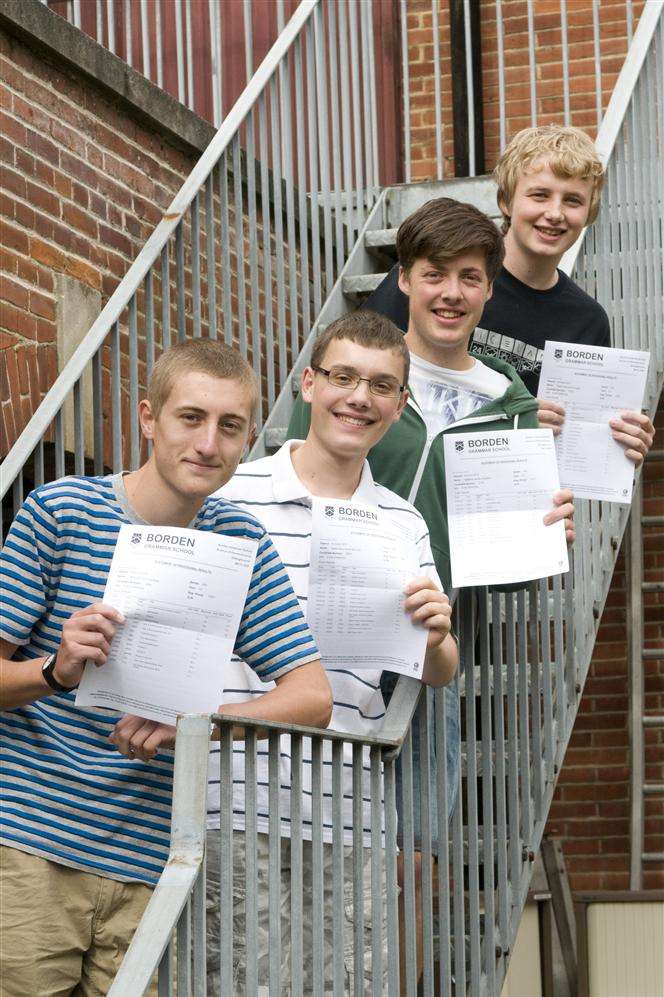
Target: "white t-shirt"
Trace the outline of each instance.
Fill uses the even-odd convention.
[[[411,353],[409,384],[426,423],[429,441],[448,426],[470,416],[473,412],[488,401],[502,397],[511,384],[507,377],[476,359],[468,370],[460,371],[441,367]]]
[[[275,455],[241,465],[232,479],[217,493],[260,519],[270,535],[286,569],[305,617],[308,596],[312,509],[311,496],[296,474],[289,454],[295,441],[287,441]],[[385,706],[380,688],[381,670],[329,669],[327,673],[335,702],[329,728],[353,734],[376,735],[385,717]],[[365,462],[361,480],[352,500],[379,507],[416,546],[422,575],[428,576],[441,588],[431,552],[428,529],[420,513],[405,500],[373,480],[369,465]],[[234,657],[229,666],[220,698],[221,703],[238,703],[267,692],[274,684],[263,682],[240,658]],[[260,740],[257,749],[257,827],[260,832],[268,831],[268,741]],[[245,829],[244,744],[236,740],[233,750],[233,818],[235,829]],[[286,736],[281,741],[280,766],[280,810],[282,835],[290,836],[290,786],[291,782],[290,741]],[[323,835],[325,841],[332,841],[332,771],[330,742],[323,742]],[[311,743],[305,737],[303,746],[302,834],[311,839]],[[219,746],[213,742],[208,787],[208,827],[219,827]],[[347,742],[344,746],[344,836],[347,844],[352,844],[352,747]],[[370,845],[369,752],[365,748],[363,761],[364,845]]]

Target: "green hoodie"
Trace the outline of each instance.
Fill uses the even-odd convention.
[[[422,514],[429,528],[435,564],[445,590],[450,591],[451,579],[446,498],[443,436],[447,434],[522,428],[538,428],[537,402],[510,365],[496,358],[482,357],[483,363],[510,379],[510,386],[501,398],[485,403],[468,417],[448,426],[427,445],[427,430],[419,407],[412,393],[401,417],[369,453],[368,459],[375,480],[411,502]],[[288,438],[305,439],[310,423],[309,406],[298,397],[288,428]]]

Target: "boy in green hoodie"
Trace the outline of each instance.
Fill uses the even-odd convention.
[[[430,201],[406,219],[399,228],[396,245],[399,262],[399,287],[409,299],[409,322],[405,337],[410,353],[409,399],[400,418],[367,456],[374,478],[415,505],[428,524],[435,564],[445,591],[450,592],[451,582],[445,480],[443,436],[449,433],[538,427],[537,404],[511,365],[493,356],[479,360],[468,353],[469,340],[488,300],[504,257],[503,239],[493,222],[477,208],[446,197]],[[456,690],[448,685],[444,693],[447,730],[448,816],[454,807],[460,742]],[[572,494],[563,490],[552,497],[554,507],[544,520],[549,524],[564,518],[569,543],[574,540]],[[309,408],[298,397],[288,431],[289,438],[305,439],[309,428]],[[415,727],[413,741],[415,848],[420,845],[418,775],[419,737]],[[418,974],[421,970],[421,858],[415,854]],[[386,701],[398,677],[390,675],[380,684]],[[437,825],[432,812],[432,829]]]

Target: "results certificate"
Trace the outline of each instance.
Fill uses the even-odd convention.
[[[445,463],[452,583],[454,587],[516,583],[566,572],[569,566],[564,526],[562,521],[545,527],[543,517],[551,510],[553,494],[559,486],[552,430],[548,429],[494,431],[482,433],[448,435],[444,437]]]
[[[216,710],[222,685],[221,672],[230,661],[255,560],[257,543],[248,539],[183,528],[123,525],[120,530],[102,600],[124,613],[127,623],[117,628],[106,663],[101,668],[88,661],[76,697],[76,705],[106,708],[172,724],[181,713],[210,713]]]
[[[382,509],[349,501],[313,499],[308,621],[320,651],[323,664],[328,668],[336,668],[388,670],[421,678],[426,650],[427,630],[413,623],[404,608],[404,586],[422,573],[414,539],[403,535]]]
[[[576,497],[612,501],[627,504],[631,502],[635,466],[625,457],[623,447],[613,439],[608,422],[625,410],[641,411],[649,366],[649,352],[581,346],[575,344],[546,341],[537,397],[562,404],[566,411],[565,421],[556,442],[557,457],[562,487],[571,489]]]

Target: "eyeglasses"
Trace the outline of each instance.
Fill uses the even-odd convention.
[[[319,366],[313,366],[313,370],[326,376],[330,384],[341,389],[355,390],[362,381],[367,381],[370,393],[379,397],[397,397],[402,394],[405,389],[405,385],[400,385],[396,379],[385,376],[380,376],[372,378],[361,377],[356,371],[341,367],[334,367],[329,370]]]

